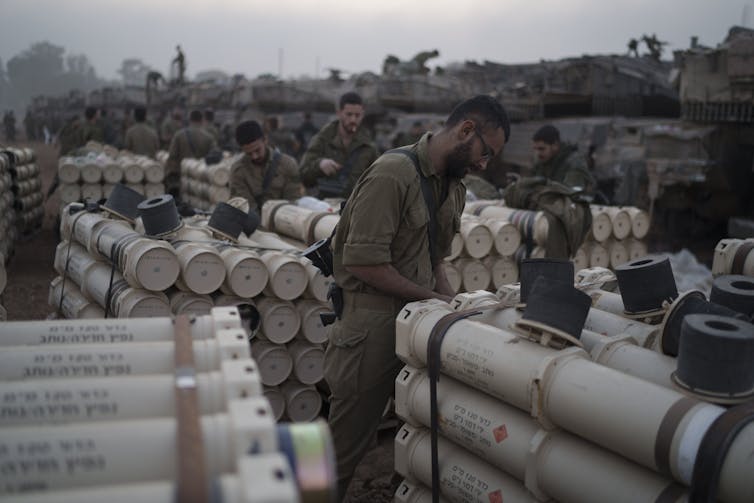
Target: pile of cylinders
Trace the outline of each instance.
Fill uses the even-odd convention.
[[[13,254],[15,241],[18,235],[18,230],[15,224],[16,216],[16,211],[14,205],[14,196],[12,190],[13,183],[11,170],[12,160],[12,156],[8,151],[0,150],[0,252],[5,258],[9,259]]]
[[[646,242],[646,237],[650,229],[650,221],[648,213],[636,207],[591,205],[592,221],[592,226],[585,241],[577,251],[573,258],[576,270],[591,267],[601,267],[613,269],[626,262],[645,256],[648,250]]]
[[[251,357],[246,326],[237,308],[214,308],[210,314],[194,318],[157,318],[124,320],[114,324],[109,320],[21,322],[0,323],[0,457],[4,468],[0,474],[0,499],[16,502],[47,501],[133,501],[135,496],[151,502],[189,501],[190,492],[210,493],[228,502],[334,501],[334,462],[329,432],[324,422],[294,425],[276,423],[270,403],[264,396],[257,364]]]
[[[145,156],[135,155],[127,151],[121,151],[109,146],[103,146],[90,141],[85,148],[87,153],[83,155],[61,157],[58,162],[58,176],[60,183],[58,190],[62,207],[69,203],[87,200],[98,201],[108,197],[114,184],[122,183],[148,198],[164,194],[164,166],[160,162]]]
[[[193,207],[207,211],[212,210],[218,202],[227,202],[230,198],[230,191],[229,184],[231,167],[239,159],[240,155],[224,157],[219,163],[208,166],[204,159],[187,158],[182,160],[180,168],[181,172],[181,185],[180,190],[182,199],[187,202]]]
[[[754,276],[754,238],[740,239],[728,238],[720,241],[715,248],[713,258],[712,275],[716,276],[730,274],[739,275]]]
[[[620,294],[612,292],[616,277],[610,270],[595,268],[576,272],[576,287],[590,294],[592,301],[579,341],[582,347],[555,349],[534,341],[513,327],[521,317],[519,285],[505,285],[496,295],[483,291],[457,295],[450,305],[434,300],[408,303],[396,320],[396,354],[406,365],[396,378],[395,411],[406,422],[395,438],[395,470],[406,479],[396,491],[396,501],[431,501],[430,380],[427,368],[428,346],[439,321],[454,311],[476,313],[449,326],[439,346],[439,368],[442,375],[437,382],[439,486],[442,501],[685,501],[694,482],[702,443],[727,408],[708,402],[674,384],[677,359],[661,353],[658,341],[668,317],[653,325],[627,315]],[[720,464],[716,498],[727,503],[754,500],[754,458],[754,422],[742,424]]]
[[[15,225],[19,234],[28,234],[41,228],[44,212],[44,198],[39,168],[35,161],[35,152],[29,148],[10,148],[0,150],[0,155],[4,160],[0,162],[4,167],[0,165],[0,207],[4,206],[5,210],[0,217],[0,228],[6,228]]]
[[[252,350],[259,365],[261,380],[278,420],[286,417],[294,421],[309,421],[317,417],[322,405],[322,398],[315,385],[323,379],[325,329],[318,315],[330,311],[326,294],[331,281],[299,253],[305,244],[281,240],[277,235],[257,230],[250,238],[243,235],[236,241],[223,238],[208,227],[208,217],[199,215],[183,220],[179,229],[156,239],[143,236],[128,223],[99,212],[73,211],[77,206],[73,204],[64,211],[61,223],[61,234],[64,239],[57,247],[55,267],[60,275],[51,284],[49,302],[66,318],[130,317],[164,316],[170,314],[205,315],[215,306],[249,304],[255,306],[261,317],[260,328],[254,335]]]

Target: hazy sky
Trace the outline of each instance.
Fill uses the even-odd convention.
[[[281,48],[283,76],[325,75],[328,67],[340,68],[347,72],[378,71],[387,53],[408,59],[420,50],[438,49],[441,57],[430,61],[430,66],[469,59],[488,60],[506,63],[527,62],[587,54],[624,53],[629,38],[654,33],[672,49],[687,48],[691,35],[697,35],[702,44],[714,46],[723,39],[731,25],[754,24],[754,0],[290,0],[0,0],[0,57],[4,63],[34,42],[45,40],[64,47],[67,53],[86,53],[101,77],[118,78],[117,71],[123,58],[136,57],[165,74],[179,42],[185,51],[190,77],[200,70],[219,69],[252,77],[265,72],[278,73]]]

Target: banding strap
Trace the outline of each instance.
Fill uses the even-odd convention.
[[[729,409],[722,414],[714,421],[705,434],[700,445],[694,465],[689,496],[689,503],[711,503],[717,501],[717,493],[721,470],[729,450],[733,442],[744,427],[754,421],[754,401],[750,401]]]
[[[433,503],[438,503],[440,491],[439,482],[438,440],[439,426],[439,417],[437,399],[437,383],[440,375],[441,357],[440,350],[445,335],[452,325],[459,321],[482,313],[489,310],[501,309],[512,307],[513,303],[502,302],[481,307],[447,314],[436,323],[429,336],[427,350],[427,363],[430,382],[430,410],[431,420],[430,430],[431,436],[431,463],[432,479],[431,490]]]
[[[191,503],[207,503],[209,499],[209,487],[207,476],[198,401],[197,383],[190,326],[193,322],[186,314],[175,317],[174,321],[175,399],[176,419],[177,423],[176,454],[177,479],[175,501]]]
[[[61,284],[60,298],[57,311],[59,315],[63,315],[62,310],[65,289],[68,273],[70,258],[71,246],[73,242],[75,234],[75,229],[79,219],[85,214],[95,212],[99,210],[99,205],[89,205],[85,204],[73,221],[70,230],[70,235],[68,241],[68,245],[66,248],[66,258],[64,268],[63,278]],[[82,288],[80,284],[78,288]]]
[[[668,476],[672,475],[670,463],[670,452],[672,441],[678,426],[689,410],[700,403],[698,400],[688,397],[684,397],[676,401],[668,410],[663,418],[657,433],[655,441],[655,464],[658,472],[663,475]]]
[[[754,248],[754,242],[745,242],[739,247],[734,256],[734,259],[732,263],[731,270],[730,274],[743,274],[743,268],[750,251]]]
[[[437,383],[440,373],[440,351],[443,339],[450,327],[456,322],[479,313],[477,309],[450,313],[446,315],[437,322],[430,333],[427,350],[427,362],[430,380],[431,434],[431,467],[432,477],[431,481],[432,503],[439,503],[439,496],[440,492],[439,481],[438,440],[439,423],[437,397]]]

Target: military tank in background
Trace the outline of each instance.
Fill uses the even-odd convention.
[[[672,62],[661,60],[662,41],[646,36],[648,53],[640,56],[635,43],[632,55],[591,55],[525,64],[467,61],[430,69],[429,62],[440,54],[436,50],[424,51],[405,61],[389,54],[384,60],[381,73],[365,72],[346,76],[333,68],[327,77],[282,80],[270,74],[249,80],[241,75],[194,82],[162,79],[159,74],[150,73],[144,87],[109,88],[63,98],[38,98],[34,104],[41,112],[82,111],[84,104],[108,108],[116,120],[126,120],[134,105],[147,105],[150,118],[157,124],[173,109],[215,109],[215,119],[227,138],[224,146],[232,148],[232,129],[241,119],[277,117],[282,131],[295,131],[307,115],[317,128],[333,118],[338,96],[352,89],[362,94],[368,112],[364,122],[374,133],[379,148],[386,149],[418,122],[426,129],[436,128],[454,105],[472,94],[491,93],[503,101],[515,125],[503,154],[484,175],[497,186],[504,186],[507,171],[526,172],[532,165],[531,136],[538,127],[548,122],[558,126],[564,140],[578,145],[599,182],[601,192],[610,203],[638,206],[655,212],[682,235],[698,235],[724,224],[730,216],[754,214],[752,167],[754,148],[754,30],[733,26],[725,40],[715,48],[700,46],[694,37],[688,49],[675,51]]]

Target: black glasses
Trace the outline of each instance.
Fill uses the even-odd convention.
[[[482,160],[488,160],[494,157],[494,152],[488,145],[485,141],[481,134],[474,128],[474,133],[481,142],[483,147],[482,156],[481,155]]]

